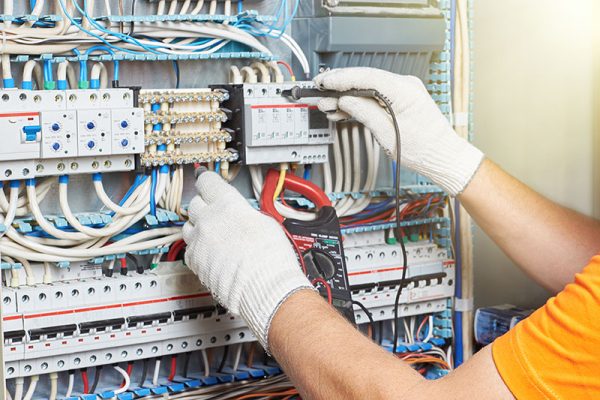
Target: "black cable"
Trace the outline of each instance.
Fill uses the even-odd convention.
[[[338,97],[349,96],[365,98],[371,98],[379,102],[386,110],[390,115],[394,128],[396,140],[396,156],[397,156],[395,169],[396,177],[394,184],[395,188],[395,204],[396,222],[395,233],[396,239],[400,244],[403,255],[403,267],[402,276],[399,285],[394,304],[394,332],[393,353],[396,353],[396,348],[398,340],[398,310],[400,297],[406,280],[407,268],[407,256],[402,233],[400,217],[400,210],[401,200],[400,196],[401,152],[402,148],[400,130],[396,115],[391,103],[383,94],[376,90],[371,89],[351,90],[339,92],[329,90],[311,89],[301,88],[299,85],[291,89],[283,91],[281,96],[290,97],[296,100],[305,97]]]
[[[180,77],[181,77],[179,61],[175,60],[174,59],[173,64],[176,77],[176,88],[179,89],[180,87]]]
[[[143,362],[143,369],[140,381],[139,387],[143,387],[146,380],[149,368],[149,359],[144,359]]]
[[[90,389],[90,393],[93,394],[95,393],[101,377],[101,373],[103,368],[102,366],[99,366],[95,368],[94,380]]]
[[[229,351],[229,346],[225,346],[223,353],[223,356],[219,365],[217,372],[221,373],[222,372],[224,368],[228,357]]]
[[[406,280],[407,268],[407,255],[402,233],[400,215],[400,206],[401,202],[400,193],[401,155],[401,139],[400,130],[396,116],[390,101],[380,93],[376,92],[374,97],[384,105],[391,117],[393,122],[396,139],[396,148],[397,158],[396,162],[395,199],[396,224],[395,231],[396,240],[400,243],[403,257],[403,268],[402,275],[396,295],[394,305],[394,331],[393,352],[395,355],[399,336],[398,327],[399,320],[398,312],[400,297]]]
[[[190,362],[191,356],[190,358],[190,353],[184,353],[184,360],[183,377],[187,378],[189,373]]]
[[[371,339],[374,339],[375,331],[374,321],[372,315],[372,314],[361,302],[356,300],[352,300],[352,304],[359,306],[363,311],[366,315],[369,320],[369,322],[371,327],[372,335]]]
[[[384,330],[384,325],[383,321],[379,321],[378,326],[378,342],[380,346],[381,346],[383,342]]]
[[[131,11],[131,16],[135,16],[137,0],[133,0],[132,2]],[[132,36],[134,31],[134,22],[133,17],[130,26],[130,31],[128,34],[128,36]]]

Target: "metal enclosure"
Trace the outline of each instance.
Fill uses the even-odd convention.
[[[359,3],[354,1],[337,2],[322,0],[303,3],[299,12],[299,17],[294,21],[292,30],[299,44],[305,52],[314,71],[330,68],[365,66],[384,69],[397,73],[414,75],[427,82],[428,75],[433,53],[443,49],[446,37],[446,23],[440,10],[430,5],[428,1],[414,1],[359,2],[368,6],[349,8],[343,5]],[[293,66],[296,71],[301,70],[296,61]],[[331,3],[338,3],[335,7],[330,6]]]

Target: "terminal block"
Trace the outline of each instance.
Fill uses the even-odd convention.
[[[227,94],[221,91],[214,91],[210,89],[179,89],[177,90],[144,90],[139,93],[138,102],[144,108],[145,138],[145,150],[140,159],[140,165],[144,167],[225,161],[234,162],[238,160],[238,152],[228,147],[233,138],[231,132],[222,126],[228,119],[227,113],[221,109],[221,103],[227,99]]]

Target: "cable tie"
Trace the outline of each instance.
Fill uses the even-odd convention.
[[[464,312],[472,311],[474,308],[474,298],[472,297],[470,298],[455,298],[455,303],[454,305],[455,311]]]

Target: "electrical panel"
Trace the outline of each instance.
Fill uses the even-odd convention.
[[[421,77],[444,113],[449,114],[450,4],[432,0],[296,1],[263,0],[191,2],[162,1],[86,2],[60,7],[60,2],[6,2],[1,17],[5,39],[2,57],[4,89],[0,90],[0,262],[1,376],[12,399],[124,400],[177,396],[234,399],[257,391],[296,391],[275,360],[262,350],[245,322],[220,305],[185,264],[181,229],[188,219],[188,205],[195,195],[194,181],[198,167],[211,169],[233,185],[258,209],[266,170],[276,168],[323,188],[330,200],[343,235],[303,244],[307,265],[315,277],[323,275],[321,247],[334,247],[336,257],[344,257],[348,276],[338,282],[345,298],[332,297],[331,303],[345,310],[350,321],[385,349],[407,356],[426,353],[438,360],[419,369],[426,378],[440,378],[454,367],[449,353],[455,353],[453,315],[455,284],[460,266],[454,259],[452,216],[445,192],[406,170],[397,178],[372,134],[354,121],[332,123],[317,108],[318,97],[295,101],[281,94],[295,86],[314,88],[311,79],[325,67],[370,66]],[[317,212],[312,202],[284,188],[273,204],[278,211],[311,220]],[[394,181],[400,178],[400,230],[396,230]],[[327,286],[316,282],[325,297]],[[407,265],[399,241],[405,243]]]

